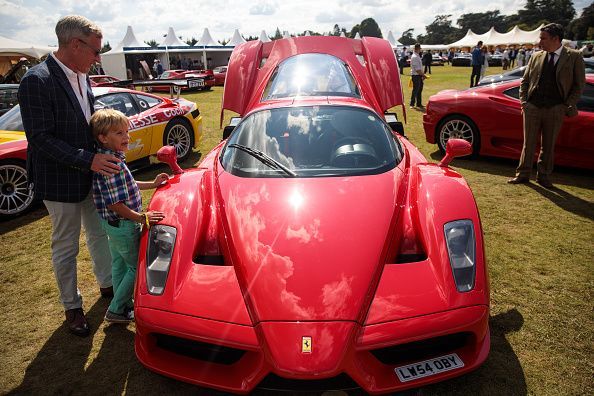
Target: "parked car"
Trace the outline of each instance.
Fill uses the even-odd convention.
[[[126,156],[132,169],[149,163],[149,156],[154,156],[159,148],[165,145],[176,146],[177,155],[181,158],[187,158],[191,152],[192,148],[197,146],[202,134],[202,118],[195,103],[182,99],[174,101],[147,93],[118,88],[96,87],[92,89],[96,99],[95,108],[111,108],[121,111],[129,117],[130,146]],[[33,203],[33,195],[28,186],[26,168],[26,155],[27,143],[18,104],[0,118],[0,217],[5,218],[17,216],[27,211]]]
[[[451,140],[446,161],[431,165],[403,134],[402,124],[386,110],[404,103],[395,56],[388,41],[372,37],[358,40],[329,36],[283,38],[272,42],[250,41],[235,47],[229,63],[222,107],[240,116],[224,129],[223,141],[206,155],[199,168],[184,171],[155,193],[148,209],[163,211],[166,219],[142,234],[135,293],[136,353],[143,365],[165,376],[230,392],[248,393],[257,388],[334,390],[360,387],[366,393],[394,392],[451,378],[474,370],[486,359],[489,349],[489,294],[479,213],[470,189],[460,174],[445,165],[454,156],[471,152],[468,142]]]
[[[115,83],[116,83],[122,80],[115,77],[107,75],[89,75],[89,78],[91,82],[91,86],[93,87],[100,86],[112,86],[114,82]]]
[[[491,66],[502,66],[503,62],[503,56],[502,54],[497,52],[498,53],[491,54],[488,59],[488,65]]]
[[[455,57],[452,59],[452,66],[471,66],[472,56],[470,53],[457,53],[453,56]]]
[[[431,65],[434,66],[443,66],[444,64],[444,62],[443,57],[442,57],[437,54],[433,54],[432,56],[432,60]]]
[[[480,80],[478,85],[483,85],[518,79],[522,78],[525,70],[527,66],[522,66],[506,72],[496,75],[489,75],[484,77]],[[585,74],[594,74],[594,59],[584,58],[585,68]]]
[[[18,92],[19,84],[0,84],[0,115],[5,113],[12,108],[18,103],[18,98],[17,96]]]
[[[215,81],[215,85],[218,86],[224,86],[226,75],[227,70],[227,66],[218,66],[213,69],[213,73]]]
[[[210,90],[215,83],[215,79],[212,70],[186,70],[181,69],[177,70],[166,70],[155,80],[168,80],[191,79],[188,83],[187,88],[183,87],[180,89],[189,91],[194,90]],[[170,90],[168,86],[151,86],[151,91],[166,92]]]
[[[423,119],[424,128],[427,142],[435,144],[443,151],[449,138],[463,138],[473,145],[473,154],[519,159],[523,143],[523,126],[519,96],[520,79],[477,87],[461,91],[447,90],[430,97]],[[588,73],[584,90],[577,106],[579,111],[578,116],[565,119],[556,144],[555,164],[594,170],[594,136],[593,132],[594,118],[594,75]]]

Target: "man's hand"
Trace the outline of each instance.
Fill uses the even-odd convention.
[[[91,170],[100,174],[104,176],[111,176],[111,175],[119,172],[120,168],[118,164],[119,159],[113,155],[107,154],[100,154],[98,153],[94,155],[93,160],[91,166]]]
[[[169,178],[169,176],[165,173],[159,173],[155,178],[153,183],[153,187],[155,188],[160,186],[166,184]]]
[[[164,219],[165,217],[164,213],[159,211],[148,211],[147,213],[146,211],[146,216],[149,223],[151,225],[155,224]]]

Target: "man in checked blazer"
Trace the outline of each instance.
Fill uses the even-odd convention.
[[[106,237],[102,229],[92,198],[92,172],[108,175],[119,171],[118,166],[111,162],[118,159],[110,155],[96,154],[94,140],[89,126],[94,100],[87,74],[92,64],[99,60],[102,36],[101,30],[89,20],[80,16],[66,16],[57,23],[56,30],[59,46],[57,51],[49,55],[46,61],[30,69],[21,81],[18,95],[24,127],[28,142],[27,162],[28,176],[36,198],[42,199],[48,210],[52,223],[52,260],[69,331],[77,335],[86,336],[91,332],[82,307],[82,299],[77,286],[77,260],[81,223],[85,227],[87,243],[93,263],[93,269],[103,297],[112,296],[111,259]]]
[[[583,59],[579,51],[572,50],[562,46],[563,28],[560,24],[552,23],[541,28],[539,46],[543,50],[532,55],[524,73],[520,88],[519,96],[522,106],[524,133],[524,142],[520,160],[515,177],[507,182],[513,184],[528,183],[530,176],[534,156],[535,146],[540,135],[540,153],[538,158],[536,182],[546,188],[553,188],[550,178],[553,169],[555,143],[565,117],[573,117],[579,113],[576,107],[585,83],[585,69]]]

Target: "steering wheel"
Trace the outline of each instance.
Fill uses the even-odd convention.
[[[337,140],[334,145],[335,148],[331,156],[330,163],[333,167],[348,168],[353,168],[377,166],[379,163],[374,147],[367,138],[350,136]]]

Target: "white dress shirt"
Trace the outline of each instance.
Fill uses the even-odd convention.
[[[85,74],[76,72],[72,70],[65,65],[56,57],[54,53],[50,54],[64,72],[76,96],[81,107],[82,111],[86,118],[87,122],[89,122],[91,117],[91,112],[90,105],[87,93],[87,75]]]

